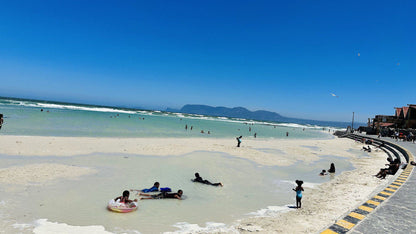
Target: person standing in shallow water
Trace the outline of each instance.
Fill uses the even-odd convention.
[[[240,145],[242,141],[241,140],[242,136],[240,136],[236,138],[237,140],[237,147],[240,147]]]
[[[0,114],[0,130],[2,127],[2,125],[4,121],[3,118],[3,114]]]
[[[291,189],[296,192],[296,208],[301,208],[302,191],[304,191],[303,186],[302,188],[303,181],[299,180],[297,180],[295,181],[298,186],[294,189]]]

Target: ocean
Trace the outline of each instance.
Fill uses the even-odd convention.
[[[256,136],[260,138],[285,138],[287,132],[291,138],[328,138],[328,130],[341,129],[336,126],[328,126],[328,122],[321,121],[323,125],[319,125],[319,121],[313,125],[305,123],[301,124],[297,123],[269,122],[257,121],[234,118],[205,116],[201,115],[156,111],[87,105],[7,98],[0,98],[0,111],[4,116],[4,123],[0,134],[7,135],[47,136],[102,137],[204,137],[227,138],[243,135],[243,138]]]

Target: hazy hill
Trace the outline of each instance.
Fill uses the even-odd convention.
[[[254,112],[242,107],[229,108],[225,107],[215,107],[204,105],[189,105],[189,104],[182,107],[178,112],[192,114],[197,114],[213,116],[229,117],[236,118],[240,118],[256,120],[267,121],[281,121],[285,119],[285,117],[283,117],[277,113],[263,110],[255,111]]]
[[[347,122],[327,121],[312,120],[287,117],[281,116],[280,114],[273,112],[261,110],[257,111],[249,111],[248,109],[241,107],[230,108],[224,107],[215,107],[204,105],[196,105],[188,104],[183,106],[180,110],[168,108],[167,111],[171,112],[175,112],[191,114],[195,114],[211,116],[217,116],[224,117],[239,118],[262,121],[281,122],[313,125],[326,126],[338,127],[345,128],[352,124]],[[354,126],[365,125],[365,124],[360,123]]]

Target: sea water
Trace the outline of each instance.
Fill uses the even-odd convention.
[[[4,123],[0,134],[5,135],[67,136],[110,137],[202,137],[231,138],[242,135],[244,138],[251,137],[256,133],[258,138],[285,138],[287,132],[290,138],[328,138],[328,126],[321,126],[304,124],[263,122],[233,118],[204,116],[200,115],[154,111],[129,109],[62,103],[4,98],[0,98],[0,111],[4,116]]]
[[[291,210],[295,203],[295,194],[291,189],[295,187],[294,180],[299,179],[305,180],[305,190],[312,185],[330,180],[330,176],[322,177],[317,175],[320,169],[328,167],[330,162],[337,164],[337,173],[354,168],[345,158],[324,155],[320,160],[313,163],[298,162],[294,165],[285,167],[273,166],[262,166],[251,161],[226,154],[201,151],[179,156],[157,157],[153,156],[118,154],[96,154],[67,157],[26,157],[2,155],[2,167],[19,166],[36,163],[56,163],[97,169],[97,174],[87,175],[75,180],[59,179],[41,186],[36,184],[24,185],[4,185],[0,186],[2,204],[0,208],[2,219],[2,229],[11,232],[19,231],[30,234],[37,225],[37,220],[46,219],[50,222],[78,226],[98,225],[107,231],[117,233],[154,233],[187,230],[197,231],[214,224],[229,228],[239,219],[255,216],[273,215],[279,212]],[[105,209],[109,200],[118,196],[126,189],[141,189],[151,187],[155,181],[159,181],[162,187],[171,187],[175,193],[179,188],[184,191],[184,200],[169,199],[153,200],[141,200],[137,211],[126,214],[114,213]],[[195,172],[199,172],[202,177],[213,182],[222,182],[225,187],[217,187],[191,182]],[[136,193],[132,191],[130,199],[139,198]]]

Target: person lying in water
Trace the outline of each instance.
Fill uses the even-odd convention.
[[[217,183],[211,183],[211,182],[207,180],[203,180],[202,177],[200,177],[199,173],[195,173],[195,179],[192,179],[193,182],[197,182],[209,185],[216,186],[223,186],[223,184],[221,182]]]
[[[130,189],[130,191],[135,191],[147,193],[152,192],[158,192],[159,190],[160,183],[159,182],[155,182],[153,187],[152,187],[148,189],[137,190],[135,189]]]
[[[183,196],[183,191],[179,189],[177,193],[174,193],[162,192],[154,195],[141,193],[138,195],[142,196],[146,196],[140,198],[141,200],[146,199],[177,199],[181,200],[182,194]]]
[[[321,176],[327,175],[326,170],[322,170],[319,174]]]
[[[134,202],[135,202],[139,201],[137,199],[131,200],[129,200],[129,195],[130,195],[129,191],[125,190],[122,195],[122,196],[117,197],[113,200],[116,202],[124,203],[126,204]]]

